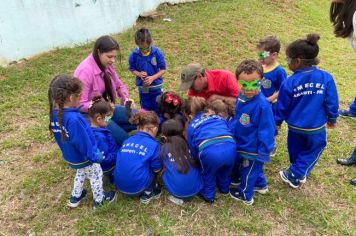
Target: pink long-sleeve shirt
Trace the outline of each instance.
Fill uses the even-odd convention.
[[[74,76],[81,80],[83,83],[83,90],[80,98],[81,112],[87,112],[91,101],[94,96],[100,95],[105,92],[105,83],[103,77],[104,73],[100,69],[97,64],[92,54],[90,54],[86,59],[81,62],[74,72]],[[119,78],[112,64],[105,69],[111,79],[114,99],[115,100],[119,97],[121,100],[121,104],[123,104],[126,98],[129,98],[129,93],[127,88]]]

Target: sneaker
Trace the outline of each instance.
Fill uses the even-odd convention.
[[[280,176],[285,183],[288,183],[290,187],[294,188],[298,188],[300,185],[300,180],[296,178],[292,172],[288,169],[289,170],[281,171],[279,172]]]
[[[356,179],[351,179],[350,182],[350,184],[356,186]]]
[[[170,201],[177,205],[182,206],[184,204],[184,200],[183,200],[179,198],[174,197],[173,195],[169,195],[168,198]]]
[[[356,165],[356,161],[355,158],[351,157],[350,158],[342,159],[340,158],[339,160],[338,158],[336,162],[339,164],[347,166]]]
[[[200,198],[206,202],[206,203],[213,204],[214,203],[214,199],[206,199],[200,192],[198,195],[199,199]]]
[[[116,195],[115,191],[107,191],[109,192],[104,192],[104,196],[102,201],[100,202],[98,202],[94,201],[94,209],[97,209],[95,208],[105,205],[103,204],[108,204],[114,201],[116,197]]]
[[[252,205],[254,203],[254,199],[248,200],[244,199],[244,197],[236,190],[238,189],[230,189],[229,193],[232,198],[238,201],[242,201],[245,205]]]
[[[301,184],[302,183],[305,184],[307,180],[307,177],[305,175],[303,178],[299,180]]]
[[[67,203],[67,207],[68,206],[72,208],[74,208],[78,207],[82,199],[86,196],[87,192],[84,188],[80,196],[78,197],[71,196]]]
[[[238,179],[234,178],[231,178],[231,183],[229,184],[236,187],[241,184],[241,178],[236,178]]]
[[[254,187],[254,192],[258,192],[260,194],[265,194],[269,191],[268,186],[264,186],[266,187]]]
[[[140,198],[140,202],[144,204],[149,204],[149,202],[153,199],[158,199],[160,197],[161,193],[161,189],[156,186],[155,186],[152,191],[144,191]]]
[[[351,113],[349,110],[339,110],[339,115],[345,117],[356,118],[356,114]]]
[[[276,148],[275,146],[270,154],[271,157],[275,157],[276,155]]]

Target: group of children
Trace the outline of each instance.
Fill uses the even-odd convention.
[[[118,147],[106,125],[113,111],[111,105],[99,96],[93,99],[88,115],[90,122],[79,112],[78,105],[82,84],[77,78],[63,75],[57,76],[51,81],[48,92],[50,111],[50,127],[66,161],[73,168],[77,170],[72,193],[68,203],[69,207],[76,207],[86,194],[83,186],[85,178],[89,179],[93,194],[95,207],[115,200],[115,191],[104,192],[102,177],[106,173],[121,193],[131,197],[140,197],[140,201],[146,204],[161,195],[160,176],[169,194],[169,200],[179,205],[197,195],[207,202],[214,202],[216,190],[248,205],[253,203],[254,191],[263,194],[268,192],[267,181],[263,171],[264,163],[269,162],[275,150],[275,135],[284,120],[288,125],[288,150],[291,164],[289,168],[279,172],[282,180],[297,189],[306,179],[314,167],[326,145],[325,124],[333,128],[338,114],[338,98],[335,83],[331,75],[317,68],[319,47],[317,43],[319,36],[311,33],[304,39],[299,39],[289,44],[286,50],[287,61],[290,69],[294,72],[288,79],[285,70],[278,64],[279,42],[275,37],[269,36],[260,41],[257,47],[259,60],[245,60],[238,65],[235,74],[241,90],[235,105],[221,99],[209,102],[199,97],[189,97],[184,100],[173,92],[162,93],[162,76],[166,68],[163,55],[156,47],[152,46],[152,40],[147,29],[140,29],[136,34],[135,40],[138,47],[129,57],[130,70],[135,74],[142,107],[146,110],[131,115],[130,122],[137,126],[137,132],[124,141],[121,147]]]

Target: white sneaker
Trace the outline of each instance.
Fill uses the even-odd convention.
[[[177,205],[182,206],[184,204],[184,200],[183,200],[179,198],[174,197],[173,195],[169,195],[168,198],[170,201]]]

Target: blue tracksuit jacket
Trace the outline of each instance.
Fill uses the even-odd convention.
[[[267,97],[269,97],[279,90],[282,83],[287,77],[287,74],[281,65],[277,64],[277,66],[271,70],[265,71],[263,75],[264,78],[262,79],[261,84],[261,90],[263,94]]]
[[[228,128],[226,120],[221,117],[217,115],[205,116],[203,112],[199,112],[193,119],[190,123],[187,129],[187,142],[191,152],[194,157],[198,158],[199,152],[203,150],[206,147],[214,143],[223,141],[234,142],[230,129]]]
[[[99,150],[104,153],[105,159],[102,161],[101,166],[104,173],[109,172],[111,172],[115,167],[117,154],[119,149],[117,144],[115,140],[111,134],[111,131],[106,128],[91,127],[98,146]]]
[[[324,129],[326,122],[335,123],[338,116],[338,96],[336,86],[332,76],[328,73],[315,67],[310,67],[308,68],[298,69],[287,79],[282,84],[279,93],[275,117],[276,124],[280,126],[284,119],[292,131],[306,133],[315,133],[320,132]]]
[[[163,156],[162,158],[165,169],[162,176],[163,181],[167,189],[173,196],[183,198],[190,197],[195,195],[201,190],[203,186],[202,177],[200,173],[200,170],[193,167],[191,167],[186,174],[180,173],[177,169],[177,165],[170,152],[169,154]]]
[[[137,47],[130,55],[129,58],[129,69],[131,72],[135,70],[138,71],[146,71],[148,76],[151,76],[157,73],[161,70],[166,70],[166,64],[163,53],[156,47],[152,45],[150,54],[147,56],[143,56]],[[162,84],[163,80],[162,76],[161,78],[156,79],[150,86],[154,86]],[[136,77],[136,86],[143,86],[143,82],[140,77]]]
[[[236,140],[236,144],[239,155],[247,159],[260,161],[261,162],[270,162],[270,154],[274,146],[274,137],[275,127],[272,110],[270,104],[262,93],[260,93],[247,102],[238,97],[236,104],[236,113],[234,118],[236,121],[234,132],[234,136]]]
[[[90,165],[95,162],[100,163],[103,157],[97,146],[95,139],[90,126],[87,121],[80,113],[78,108],[64,108],[63,117],[63,128],[65,131],[67,138],[65,142],[62,142],[61,137],[61,133],[62,131],[59,126],[58,119],[58,111],[56,110],[53,111],[51,117],[51,128],[54,135],[55,139],[61,150],[65,161],[69,164],[69,166],[75,169],[79,169]]]
[[[129,194],[135,194],[144,191],[153,180],[153,172],[157,172],[161,170],[162,166],[159,159],[160,151],[160,145],[154,138],[147,133],[139,131],[136,134],[125,140],[117,155],[116,167],[114,173],[116,186],[121,192]]]

